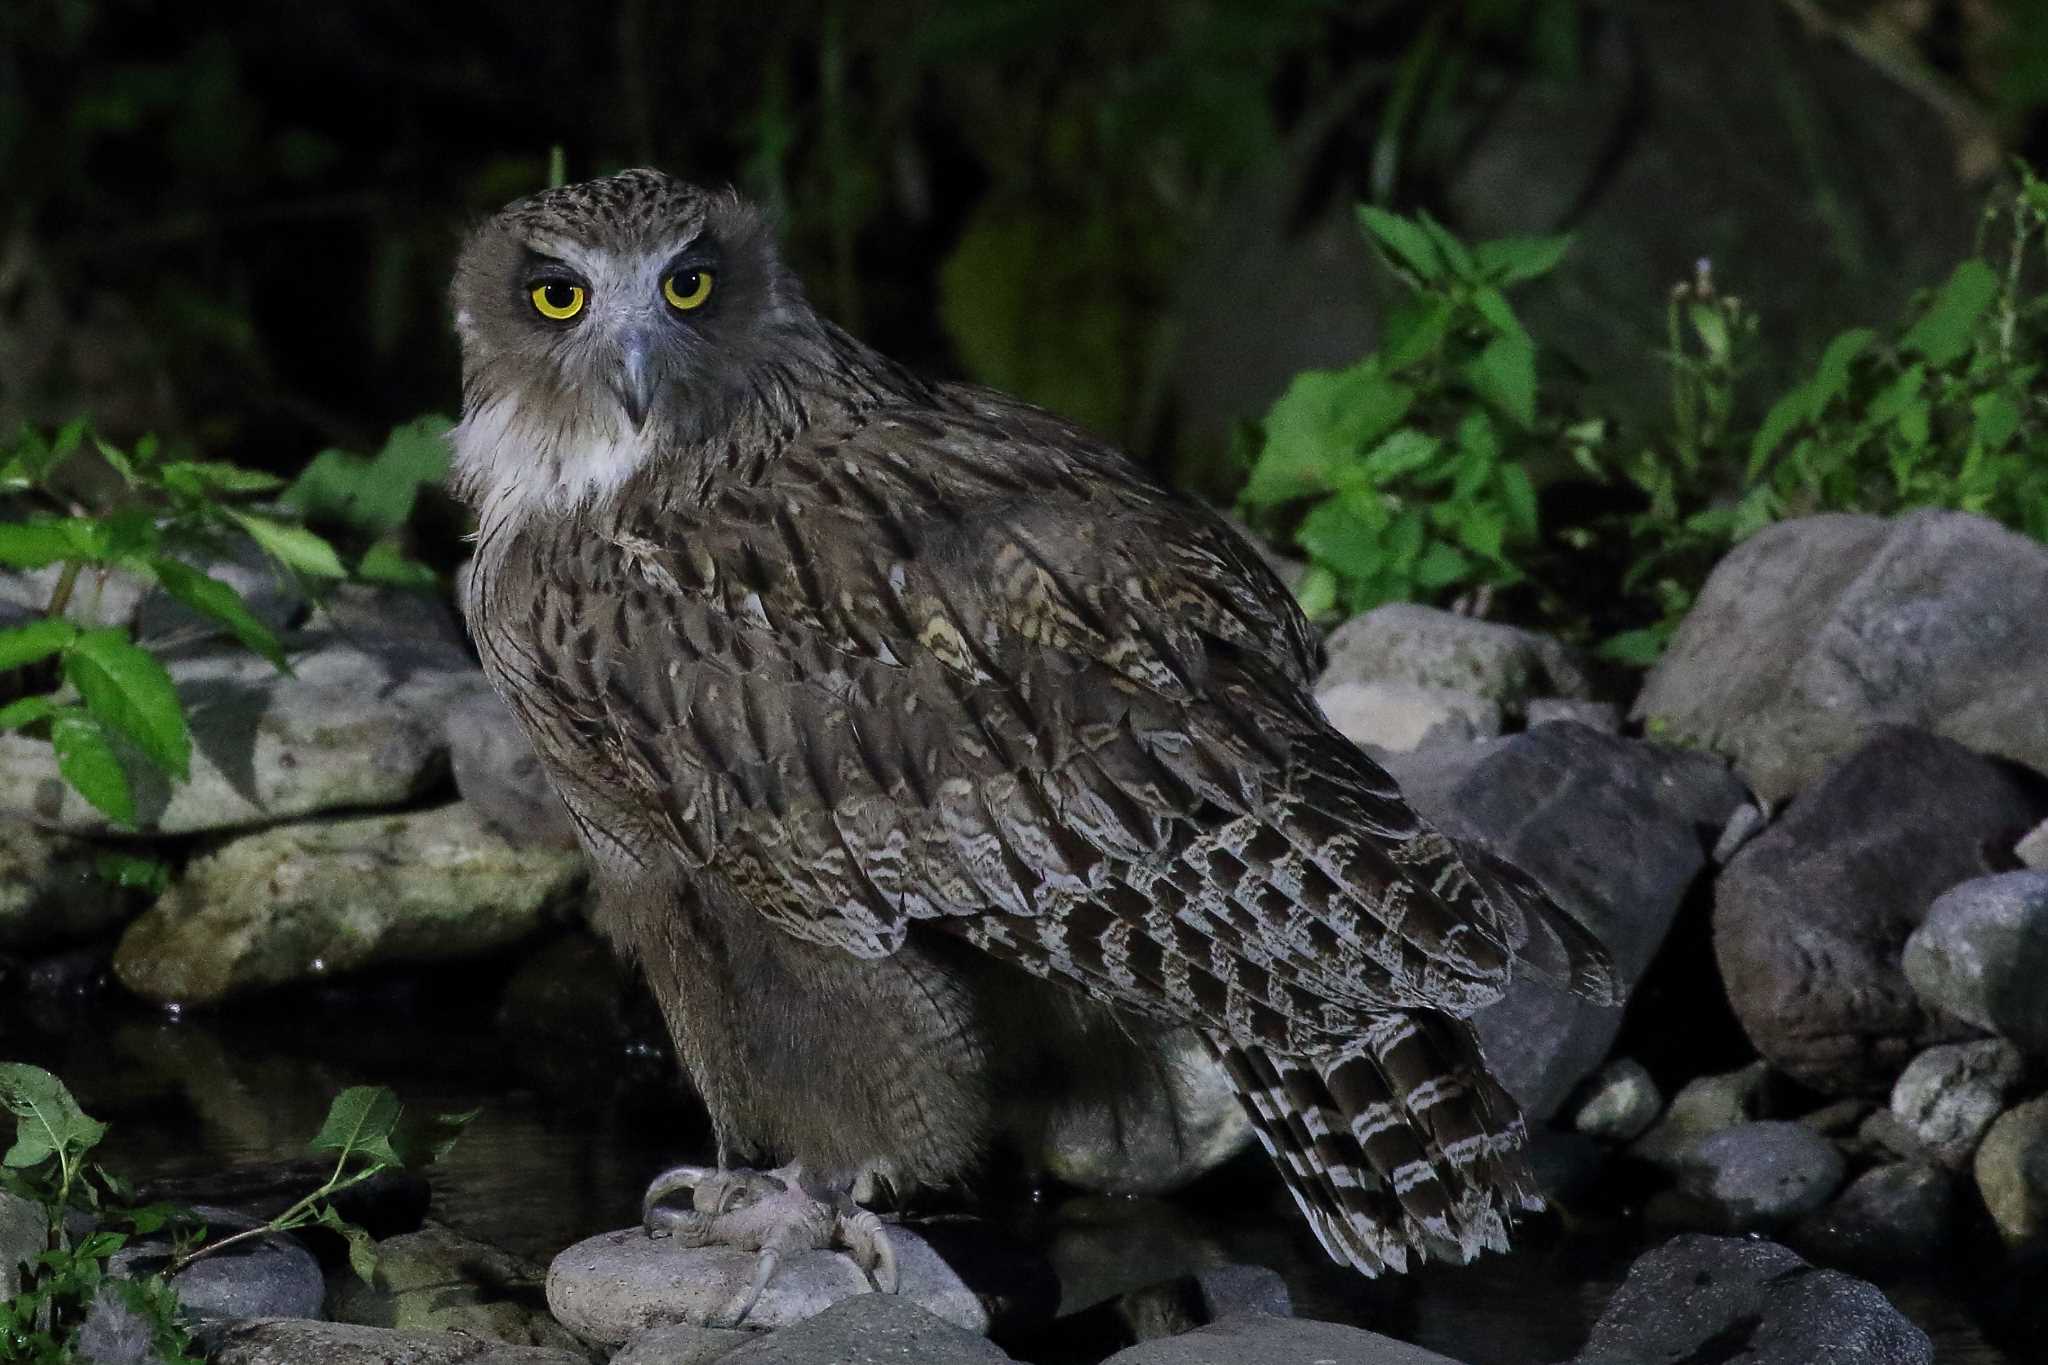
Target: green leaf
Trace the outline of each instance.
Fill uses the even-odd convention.
[[[0,631],[0,670],[13,669],[48,657],[60,651],[79,636],[78,628],[70,622],[60,619],[43,619]]]
[[[133,644],[122,627],[82,633],[64,655],[64,674],[77,687],[89,711],[103,723],[127,737],[161,770],[182,781],[188,777],[191,743],[182,703],[166,670],[151,654]]]
[[[383,539],[370,546],[359,562],[355,576],[362,581],[412,589],[431,589],[438,585],[438,578],[433,569],[423,563],[406,557],[395,542]]]
[[[398,1154],[391,1148],[389,1140],[402,1112],[397,1096],[387,1087],[350,1087],[336,1096],[320,1129],[309,1145],[312,1151],[332,1151],[343,1157],[360,1154],[385,1164],[400,1164]]]
[[[0,731],[17,730],[49,718],[59,709],[52,695],[40,695],[20,698],[0,708]]]
[[[449,456],[446,435],[453,425],[446,417],[430,415],[393,429],[379,453],[369,460],[337,449],[320,452],[281,499],[310,520],[337,521],[377,537],[389,535],[410,520],[421,484],[438,483],[447,475]]]
[[[378,1258],[376,1244],[367,1230],[343,1218],[331,1204],[322,1203],[314,1221],[342,1236],[347,1244],[349,1262],[352,1270],[366,1286],[374,1289]]]
[[[240,643],[269,661],[282,672],[291,672],[280,641],[267,625],[253,614],[245,599],[232,586],[176,559],[165,557],[152,558],[147,565],[159,584],[176,600],[227,627]]]
[[[1435,248],[1438,255],[1457,277],[1467,282],[1477,282],[1480,272],[1478,264],[1473,255],[1460,240],[1425,211],[1418,215],[1419,222]]]
[[[1304,614],[1313,621],[1335,611],[1338,600],[1338,580],[1326,565],[1312,564],[1303,575],[1296,589],[1296,599]]]
[[[0,522],[0,566],[21,569],[37,568],[77,556],[64,521]]]
[[[1381,485],[1391,483],[1405,475],[1421,469],[1436,460],[1442,448],[1442,442],[1437,438],[1409,428],[1403,428],[1390,435],[1370,452],[1363,461],[1363,471],[1372,484]]]
[[[11,1169],[24,1169],[57,1154],[64,1153],[68,1161],[84,1154],[101,1141],[107,1126],[86,1116],[62,1081],[47,1071],[25,1063],[0,1062],[0,1105],[17,1118],[15,1141],[0,1162]]]
[[[1447,271],[1428,232],[1417,222],[1371,205],[1360,204],[1358,210],[1359,221],[1367,233],[1425,283],[1438,283],[1446,279]]]
[[[1472,301],[1476,309],[1499,335],[1515,338],[1533,348],[1534,342],[1519,320],[1505,296],[1497,288],[1485,287],[1474,291]]]
[[[1296,532],[1296,541],[1318,561],[1337,574],[1340,580],[1353,581],[1369,578],[1378,572],[1387,560],[1381,540],[1383,522],[1377,523],[1361,516],[1349,499],[1329,499],[1311,510]]]
[[[1530,477],[1522,464],[1509,463],[1499,466],[1497,485],[1506,510],[1510,535],[1519,540],[1532,540],[1537,537],[1539,526],[1538,502]]]
[[[2023,414],[2020,406],[2010,394],[2002,390],[1995,390],[1977,396],[1972,405],[1976,439],[1984,450],[1993,451],[2001,449],[2018,433]]]
[[[1875,338],[1876,333],[1868,327],[1848,330],[1834,338],[1825,349],[1813,377],[1805,387],[1808,420],[1818,421],[1829,404],[1845,390],[1851,376],[1853,362],[1864,352]]]
[[[1382,328],[1381,356],[1387,372],[1397,372],[1412,366],[1435,352],[1449,334],[1457,312],[1451,301],[1442,295],[1412,295],[1390,312]]]
[[[1928,310],[1900,341],[1900,350],[1921,354],[1932,366],[1946,367],[1969,349],[1976,324],[1999,291],[1998,276],[1989,262],[1973,258],[1960,262],[1936,296]]]
[[[1472,508],[1458,520],[1455,529],[1459,541],[1470,550],[1487,559],[1500,559],[1503,554],[1505,538],[1508,526],[1508,514],[1505,508],[1493,504]]]
[[[1473,248],[1481,273],[1499,285],[1511,285],[1544,276],[1553,271],[1573,244],[1573,235],[1529,236],[1504,238],[1478,244]]]
[[[1336,487],[1340,468],[1357,459],[1367,446],[1398,425],[1415,400],[1413,388],[1382,375],[1371,359],[1344,371],[1308,371],[1298,374],[1264,419],[1264,441],[1243,495],[1252,506],[1271,506]]]
[[[421,1118],[404,1117],[393,1133],[391,1145],[402,1163],[408,1170],[419,1170],[444,1158],[465,1129],[482,1112],[478,1107],[463,1112],[438,1114]]]
[[[1643,628],[1620,633],[1602,642],[1595,651],[1599,657],[1621,663],[1644,667],[1654,664],[1661,655],[1665,646],[1666,632],[1657,628]]]
[[[56,710],[50,734],[61,775],[88,802],[118,824],[133,825],[135,814],[133,795],[125,771],[100,721],[76,707]]]
[[[178,461],[165,464],[160,471],[160,477],[167,488],[194,496],[251,494],[275,490],[285,485],[285,480],[267,472],[252,470],[227,462]]]
[[[1754,481],[1787,436],[1808,420],[1809,401],[1806,389],[1802,386],[1787,393],[1775,402],[1752,438],[1749,463],[1746,476],[1748,481]]]
[[[126,854],[102,853],[94,862],[95,871],[102,879],[122,888],[160,894],[168,887],[170,876],[170,866],[162,860]]]
[[[264,551],[288,567],[313,576],[339,579],[346,577],[346,571],[330,542],[312,531],[235,509],[226,509],[228,515],[248,533]]]
[[[1469,578],[1473,568],[1471,561],[1454,547],[1442,541],[1433,542],[1414,567],[1414,575],[1417,583],[1425,589],[1436,591]]]
[[[1524,429],[1532,428],[1536,419],[1535,351],[1533,345],[1520,338],[1503,335],[1495,338],[1465,369],[1466,378],[1480,396]]]

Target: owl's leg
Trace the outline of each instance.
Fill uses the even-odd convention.
[[[736,1327],[752,1309],[785,1256],[815,1249],[845,1249],[880,1292],[895,1292],[898,1277],[894,1250],[878,1216],[854,1203],[848,1190],[831,1189],[814,1194],[803,1187],[800,1164],[769,1172],[679,1166],[656,1178],[643,1202],[643,1221],[650,1235],[668,1235],[686,1246],[721,1245],[760,1252],[753,1279],[705,1324]],[[687,1189],[692,1192],[692,1209],[675,1209],[659,1201]]]

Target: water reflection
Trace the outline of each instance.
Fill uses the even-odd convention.
[[[102,1154],[108,1167],[141,1179],[196,1175],[231,1165],[301,1156],[335,1092],[352,1084],[391,1084],[408,1105],[446,1111],[483,1109],[432,1181],[434,1218],[542,1263],[570,1241],[634,1221],[644,1181],[665,1163],[710,1160],[713,1145],[702,1115],[659,1047],[612,1042],[552,1048],[531,1040],[514,1043],[493,1023],[495,980],[435,973],[348,991],[326,988],[227,1012],[176,1017],[88,997],[23,1018],[0,1007],[0,1056],[40,1064],[65,1077],[88,1112],[113,1124]],[[1256,1155],[1173,1200],[1008,1197],[986,1212],[1042,1245],[1061,1274],[1066,1312],[1204,1265],[1257,1262],[1282,1273],[1303,1315],[1357,1323],[1413,1341],[1470,1365],[1536,1365],[1570,1358],[1634,1255],[1654,1241],[1623,1219],[1565,1229],[1555,1220],[1530,1225],[1515,1256],[1371,1283],[1327,1263]],[[1895,1302],[1933,1336],[1942,1365],[2003,1365],[2023,1359],[1994,1348],[1954,1292],[1912,1281],[1885,1285]]]

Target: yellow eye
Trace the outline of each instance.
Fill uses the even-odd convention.
[[[531,290],[530,297],[535,308],[543,316],[551,320],[564,321],[575,317],[582,311],[585,301],[585,290],[579,286],[559,282],[540,283]]]
[[[681,311],[693,310],[703,305],[709,297],[713,287],[713,275],[707,270],[687,270],[668,276],[663,281],[662,292],[667,303]]]

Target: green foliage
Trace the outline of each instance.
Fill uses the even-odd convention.
[[[116,571],[150,581],[280,669],[289,671],[281,641],[231,585],[195,567],[190,558],[219,554],[237,534],[249,537],[287,572],[313,579],[338,579],[347,573],[330,543],[315,533],[248,504],[283,487],[278,477],[228,463],[175,458],[149,436],[126,448],[92,437],[81,420],[50,437],[28,429],[0,457],[0,490],[43,510],[0,524],[0,564],[17,569],[60,567],[44,617],[0,632],[0,670],[22,670],[31,683],[54,689],[16,697],[0,708],[0,729],[36,731],[52,741],[61,775],[89,802],[116,823],[131,826],[137,819],[127,754],[178,781],[189,777],[191,741],[183,707],[164,667],[122,627],[92,624],[99,587]],[[56,477],[64,463],[87,449],[118,477],[119,492],[99,511],[88,511],[57,492]]]
[[[324,1227],[346,1240],[352,1269],[368,1283],[376,1269],[375,1245],[366,1231],[339,1215],[331,1196],[393,1167],[418,1169],[444,1156],[476,1111],[410,1121],[394,1093],[382,1087],[353,1087],[337,1096],[309,1148],[335,1157],[335,1167],[322,1184],[261,1226],[213,1240],[189,1213],[166,1206],[133,1207],[133,1192],[119,1179],[87,1159],[108,1128],[85,1114],[60,1080],[37,1066],[0,1061],[0,1106],[15,1117],[15,1141],[0,1161],[0,1187],[40,1204],[49,1223],[49,1245],[28,1268],[21,1294],[0,1304],[0,1364],[63,1365],[77,1360],[78,1335],[97,1299],[107,1287],[152,1329],[154,1348],[165,1365],[197,1365],[172,1283],[186,1267],[237,1243],[310,1226]],[[134,1280],[108,1281],[107,1260],[133,1237],[167,1230],[173,1233],[172,1251],[162,1272]],[[73,1244],[64,1217],[73,1211],[90,1215],[96,1229]]]
[[[1668,441],[1645,448],[1615,471],[1645,496],[1648,505],[1620,528],[1631,548],[1623,589],[1646,624],[1606,640],[1601,652],[1623,662],[1648,663],[1659,654],[1715,560],[1731,546],[1776,520],[1827,511],[1891,515],[1915,507],[1947,507],[1982,515],[2048,541],[2048,419],[2038,395],[2048,359],[2048,297],[2028,271],[2048,258],[2048,186],[2021,164],[2015,193],[1988,211],[1980,248],[1890,327],[1845,330],[1827,346],[1809,376],[1776,399],[1753,430],[1740,433],[1731,419],[1744,344],[1755,335],[1754,317],[1735,299],[1717,298],[1706,275],[1675,292],[1671,306],[1674,423]]]
[[[1352,614],[1396,598],[1442,599],[1469,588],[1511,585],[1523,576],[1515,557],[1535,542],[1540,528],[1530,462],[1568,437],[1539,404],[1537,348],[1508,301],[1505,290],[1551,271],[1570,245],[1566,238],[1522,238],[1466,246],[1426,214],[1411,219],[1363,205],[1360,225],[1411,293],[1406,305],[1386,321],[1381,346],[1348,369],[1300,374],[1265,416],[1242,502],[1247,512],[1268,522],[1294,515],[1294,539],[1312,558],[1300,595],[1313,614],[1339,606]]]
[[[433,413],[393,429],[381,450],[370,458],[335,449],[321,451],[279,499],[310,523],[327,526],[346,538],[366,543],[353,574],[364,581],[412,587],[431,587],[436,581],[432,570],[404,555],[398,536],[413,516],[422,486],[439,485],[447,475],[449,454],[445,437],[454,424],[447,418]],[[337,578],[345,572],[325,542],[291,560],[289,546],[276,552],[302,570]]]

